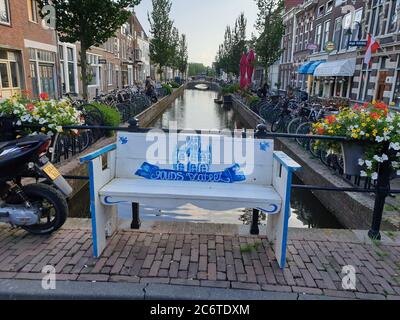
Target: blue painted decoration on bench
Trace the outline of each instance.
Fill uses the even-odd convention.
[[[201,140],[201,136],[191,136],[186,138],[185,144],[177,147],[174,156],[174,162],[172,170],[168,169],[161,169],[154,165],[147,163],[143,163],[140,169],[134,174],[136,175],[151,180],[178,181],[206,182],[219,183],[232,183],[245,181],[246,178],[238,164],[236,164],[220,172],[211,172],[212,156],[212,146],[210,143],[206,148],[202,148]]]
[[[136,175],[149,180],[176,181],[206,182],[219,183],[232,183],[239,182],[247,180],[245,176],[240,170],[240,166],[237,164],[220,172],[193,172],[173,170],[161,169],[157,166],[145,162],[141,167],[135,174]]]
[[[260,150],[266,152],[269,150],[270,146],[270,144],[266,142],[261,142],[260,145]]]
[[[124,145],[128,143],[128,138],[126,137],[121,136],[120,139],[119,138],[121,144]]]

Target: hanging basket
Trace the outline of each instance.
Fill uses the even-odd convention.
[[[359,164],[359,159],[363,158],[365,151],[365,146],[362,144],[354,142],[344,142],[340,145],[342,146],[342,151],[344,163],[344,172],[346,175],[355,176],[360,175],[362,168]]]

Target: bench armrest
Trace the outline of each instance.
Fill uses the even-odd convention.
[[[91,161],[97,158],[114,150],[116,150],[116,144],[112,144],[105,147],[87,155],[81,158],[80,157],[80,162],[83,163]]]
[[[279,163],[288,170],[288,171],[293,172],[301,170],[301,166],[282,151],[275,151],[273,156],[278,162]]]

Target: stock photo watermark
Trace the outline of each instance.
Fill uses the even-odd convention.
[[[347,265],[342,268],[342,275],[344,275],[344,277],[342,279],[342,288],[345,290],[356,290],[356,271],[355,267],[351,265]]]

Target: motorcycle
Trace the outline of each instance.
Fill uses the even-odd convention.
[[[24,229],[32,234],[43,235],[52,233],[62,227],[68,217],[68,207],[66,198],[72,194],[72,188],[50,161],[47,156],[51,142],[51,138],[42,134],[25,136],[19,139],[15,139],[14,122],[0,120],[0,138],[7,141],[0,141],[0,222],[7,223]],[[22,185],[22,179],[27,177],[36,178],[36,183]]]

